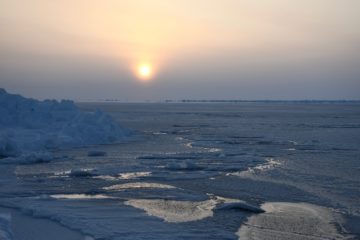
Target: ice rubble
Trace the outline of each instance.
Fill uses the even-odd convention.
[[[29,153],[32,159],[36,158],[35,153],[52,149],[81,146],[86,145],[111,143],[123,140],[130,134],[130,131],[119,126],[110,116],[99,111],[93,112],[83,112],[78,109],[74,102],[67,100],[58,101],[52,100],[39,101],[34,99],[25,98],[19,95],[11,94],[0,88],[0,158],[9,157],[17,157]]]

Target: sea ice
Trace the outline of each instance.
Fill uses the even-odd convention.
[[[137,182],[135,182],[133,183],[118,184],[107,187],[104,187],[105,190],[120,191],[126,190],[128,189],[132,189],[149,188],[154,188],[169,189],[173,189],[177,187],[175,187],[170,185],[157,183],[138,182]]]
[[[166,167],[169,170],[190,170],[188,171],[195,170],[200,170],[204,168],[200,166],[199,166],[195,163],[190,161],[187,161],[183,162],[172,162],[167,164]]]
[[[157,199],[153,200],[147,199],[133,199],[125,202],[125,204],[132,206],[136,208],[143,209],[148,215],[158,217],[163,219],[168,222],[185,222],[201,220],[202,219],[213,216],[213,210],[217,203],[215,200],[209,200],[200,202],[188,201],[181,201],[167,200]]]
[[[100,194],[93,195],[83,194],[53,194],[55,195],[50,195],[51,198],[58,199],[74,199],[72,200],[81,199],[87,200],[92,199],[108,199],[112,198],[112,197]]]
[[[111,181],[122,180],[139,179],[137,178],[147,177],[152,175],[152,172],[129,172],[125,173],[120,173],[116,175],[112,176],[113,175],[102,175],[96,176],[93,178],[99,179]]]
[[[4,89],[0,89],[0,158],[11,157],[17,157],[23,154],[30,154],[27,158],[30,162],[39,158],[30,153],[46,150],[95,144],[103,144],[121,141],[130,135],[130,131],[119,126],[110,116],[99,111],[93,112],[82,112],[78,108],[72,101],[64,100],[60,102],[53,100],[40,101],[23,97],[19,95],[11,94],[7,93]]]
[[[230,199],[217,196],[213,196],[212,194],[209,194],[211,198],[209,200],[201,201],[180,201],[174,200],[152,199],[132,199],[125,202],[125,204],[144,210],[148,215],[158,217],[168,222],[185,222],[196,221],[213,216],[215,210],[225,210],[236,209],[253,212],[254,213],[260,213],[265,212],[261,208],[251,205],[243,201],[236,199]]]
[[[254,167],[250,167],[245,171],[236,172],[232,173],[228,173],[225,175],[230,176],[249,177],[251,177],[259,174],[260,173],[268,171],[274,169],[274,168],[280,166],[282,163],[280,161],[276,160],[273,158],[266,158],[265,161],[265,163],[262,163]]]
[[[332,213],[327,208],[304,203],[281,203],[279,202],[271,203],[262,204],[262,208],[267,212],[265,213],[251,216],[246,223],[241,226],[237,233],[241,240],[278,240],[293,239],[297,240],[320,239],[344,239],[344,236],[340,235],[333,223],[336,222]]]
[[[0,214],[0,239],[3,240],[11,240],[13,239],[13,235],[11,230],[10,223],[11,219],[11,215],[9,214]]]

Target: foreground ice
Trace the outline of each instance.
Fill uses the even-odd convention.
[[[0,207],[0,220],[2,215],[6,217],[6,221],[11,216],[11,220],[10,224],[12,229],[11,238],[7,238],[1,235],[1,226],[0,229],[0,239],[3,240],[62,240],[95,240],[89,236],[83,235],[78,231],[72,230],[52,221],[50,221],[44,218],[34,218],[26,215],[20,211],[15,209],[9,208],[4,208]]]
[[[132,206],[136,208],[143,209],[147,214],[151,216],[155,216],[163,219],[168,222],[184,222],[200,220],[209,217],[213,215],[213,210],[217,203],[215,200],[209,200],[200,202],[188,201],[181,201],[167,200],[157,199],[153,200],[145,199],[134,199],[126,202],[125,203]]]
[[[178,201],[174,200],[154,199],[132,199],[125,202],[125,204],[144,210],[148,215],[157,217],[162,219],[168,222],[187,222],[196,221],[213,216],[214,212],[218,210],[222,211],[229,210],[237,210],[255,213],[261,213],[265,211],[260,208],[250,204],[244,201],[236,199],[230,199],[217,196],[210,195],[210,199],[203,201]]]
[[[11,94],[7,93],[4,89],[0,89],[0,157],[16,157],[22,154],[66,147],[72,147],[93,144],[100,144],[116,142],[124,139],[129,135],[129,131],[119,126],[110,116],[99,111],[93,112],[81,112],[72,101],[64,100],[60,102],[53,100],[38,101],[33,99],[25,98],[19,95]],[[30,156],[29,160],[37,159],[37,156]]]
[[[12,235],[11,226],[10,228],[11,215],[9,214],[0,214],[0,239],[3,240],[11,240],[13,239]]]
[[[18,209],[30,216],[35,216],[34,221],[25,225],[12,216],[13,233],[16,240],[16,227],[28,226],[40,219],[48,219],[97,239],[122,240],[129,239],[205,239],[209,240],[222,239],[236,240],[240,237],[236,234],[241,227],[248,227],[249,238],[266,235],[263,239],[274,234],[280,239],[323,239],[313,227],[324,228],[314,220],[320,213],[312,214],[303,209],[290,208],[272,212],[264,205],[265,214],[259,205],[263,203],[305,202],[324,207],[324,212],[342,214],[347,223],[340,222],[338,216],[328,217],[338,226],[343,225],[338,231],[346,236],[358,234],[359,192],[358,156],[359,128],[349,128],[359,121],[359,115],[352,114],[356,106],[331,106],[327,108],[311,105],[298,108],[293,105],[268,105],[259,107],[242,105],[183,105],[149,104],[143,105],[107,103],[101,106],[120,122],[142,133],[138,138],[118,144],[103,145],[55,151],[52,155],[57,159],[47,159],[46,151],[41,155],[22,154],[24,161],[32,161],[36,164],[2,164],[0,168],[0,205]],[[49,226],[35,228],[44,238],[32,237],[18,240],[51,240]],[[101,105],[93,103],[82,106],[85,111],[93,111]],[[311,123],[332,124],[337,128],[312,127]],[[91,151],[104,152],[107,156],[89,156]],[[322,218],[321,222],[331,226],[330,234],[335,227]],[[251,219],[260,219],[262,223],[253,224]],[[158,184],[172,186],[174,188],[161,188]],[[358,214],[347,218],[346,213]],[[153,134],[161,131],[167,134]],[[209,149],[222,149],[215,152]],[[0,162],[9,161],[1,158]],[[265,228],[257,229],[265,224]],[[75,238],[62,237],[71,240]]]
[[[334,223],[335,222],[334,215],[326,208],[304,203],[290,203],[270,202],[262,205],[262,208],[267,212],[265,213],[251,216],[246,223],[242,225],[237,233],[241,240],[279,240],[292,239],[297,240],[320,239],[344,239],[344,236],[339,234]]]

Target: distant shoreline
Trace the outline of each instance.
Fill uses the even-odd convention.
[[[107,99],[103,100],[99,99],[100,100],[75,100],[75,102],[80,103],[274,103],[301,104],[360,104],[360,100],[189,100],[186,99],[182,100],[173,100],[153,101],[151,100],[147,101],[128,101],[113,99]]]

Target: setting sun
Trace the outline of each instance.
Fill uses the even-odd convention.
[[[148,80],[152,75],[152,67],[150,65],[146,64],[143,64],[139,66],[137,72],[138,70],[138,75],[141,79],[146,80]]]

